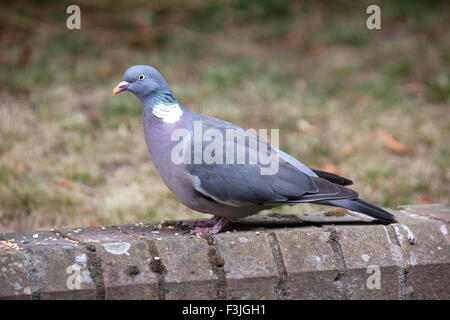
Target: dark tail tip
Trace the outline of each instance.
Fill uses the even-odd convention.
[[[393,223],[397,223],[398,222],[393,216],[392,219],[388,220],[382,219],[377,219],[373,220],[373,222],[385,225],[388,225]]]
[[[345,208],[346,209],[358,212],[369,216],[375,218],[378,223],[385,224],[396,223],[397,221],[393,215],[385,210],[359,198],[351,200],[338,200],[330,201],[330,204]]]

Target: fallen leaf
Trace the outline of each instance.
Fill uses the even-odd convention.
[[[26,168],[26,166],[24,162],[20,161],[16,164],[16,172],[20,175],[21,175],[25,172]]]
[[[420,204],[429,204],[433,203],[431,198],[429,197],[431,196],[426,195],[422,195],[420,199]]]
[[[394,153],[403,154],[407,153],[412,150],[404,144],[395,139],[393,136],[387,133],[383,129],[378,129],[378,130],[366,136],[358,142],[352,145],[346,147],[339,152],[339,157],[343,158],[347,158],[353,153],[371,143],[373,143],[374,139],[378,139],[382,141],[383,146]]]
[[[98,227],[102,225],[101,222],[100,222],[97,220],[93,220],[91,221],[90,222],[90,226],[94,227]]]
[[[379,137],[382,141],[384,146],[391,151],[401,154],[407,153],[409,150],[407,146],[397,140],[389,134],[384,131],[380,129],[379,131],[378,129],[378,135]]]
[[[63,178],[59,178],[55,181],[57,185],[67,189],[71,191],[74,191],[76,189],[76,185],[72,182],[69,180]]]

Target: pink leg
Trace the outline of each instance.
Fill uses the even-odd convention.
[[[201,228],[202,227],[197,227],[190,232],[191,234],[204,233],[215,234],[219,232],[228,222],[228,221],[226,218],[222,217],[216,217],[218,218],[216,223],[211,227],[207,227]]]
[[[218,222],[221,217],[217,216],[212,217],[212,218],[205,221],[196,221],[198,220],[190,221],[183,221],[183,223],[181,224],[191,227],[208,227],[213,226]]]

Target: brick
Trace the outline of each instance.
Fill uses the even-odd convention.
[[[332,220],[338,218],[349,219],[338,211],[324,216],[322,224],[336,223],[336,225],[317,227],[295,215],[282,216],[275,214],[252,217],[231,225],[241,231],[222,233],[204,238],[185,234],[186,228],[176,222],[70,229],[55,232],[43,231],[0,234],[0,299],[179,299],[341,299],[449,299],[450,257],[450,224],[446,218],[448,206],[432,205],[428,206],[404,206],[393,212],[400,222],[388,226]],[[370,287],[369,279],[374,278],[374,265],[380,272],[380,289]]]
[[[214,299],[217,295],[217,279],[209,262],[208,253],[209,248],[207,241],[198,237],[184,234],[183,230],[168,223],[158,224],[129,225],[121,227],[123,231],[135,236],[152,241],[164,267],[164,290],[166,299]]]
[[[267,234],[263,233],[256,235],[255,232],[240,232],[238,233],[222,233],[215,236],[217,242],[219,254],[224,258],[224,266],[227,282],[227,299],[277,299],[276,288],[278,281],[278,274]]]
[[[448,226],[442,223],[436,221],[427,223],[394,224],[392,227],[394,228],[401,246],[403,253],[403,257],[407,272],[406,275],[406,290],[408,299],[450,299],[449,283],[450,275],[450,251],[449,242],[446,236],[448,236]]]
[[[159,253],[163,264],[166,270],[165,277],[165,296],[167,300],[176,299],[186,299],[190,300],[201,299],[217,299],[217,277],[214,273],[208,257],[209,246],[206,240],[199,237],[190,236],[169,236],[154,242]]]
[[[421,215],[418,215],[408,211],[404,210],[387,210],[390,212],[395,215],[396,220],[400,223],[405,224],[409,224],[426,223],[433,222],[433,219],[429,217]]]
[[[287,285],[288,297],[291,299],[339,299],[341,296],[337,285],[335,281],[339,273],[333,249],[329,241],[330,234],[321,228],[297,228],[289,230],[277,230],[275,233],[285,265],[287,273]]]
[[[409,205],[399,206],[398,209],[405,211],[411,215],[418,215],[427,217],[442,221],[450,224],[450,206],[445,204],[429,204],[427,205]]]
[[[336,227],[343,256],[345,262],[346,270],[341,280],[346,292],[347,296],[352,299],[399,299],[399,267],[392,254],[391,247],[391,242],[386,227],[381,225],[371,225],[355,226],[338,226]],[[380,274],[380,289],[370,284],[370,279],[374,279],[379,270]]]
[[[86,248],[68,239],[61,238],[54,233],[46,231],[38,231],[27,233],[15,233],[3,234],[2,237],[6,240],[14,239],[26,253],[30,254],[29,263],[29,277],[32,294],[36,295],[42,299],[96,299],[96,288],[92,280],[88,267],[87,260],[90,253]]]
[[[177,234],[182,234],[185,230],[180,228],[179,226],[174,226],[175,222],[155,222],[157,223],[139,224],[131,224],[119,226],[120,230],[128,234],[148,240],[157,240],[165,236],[169,236]],[[177,223],[181,225],[181,222]]]
[[[32,299],[31,291],[31,287],[27,272],[29,256],[27,258],[26,253],[12,249],[6,249],[6,246],[2,246],[2,241],[0,241],[0,277],[1,299]]]
[[[66,232],[71,234],[72,238],[95,245],[97,255],[100,259],[103,272],[103,278],[105,290],[105,299],[158,299],[158,282],[157,275],[151,269],[150,264],[151,256],[148,244],[144,240],[124,234],[115,227],[102,227],[100,228],[84,228],[68,230]]]

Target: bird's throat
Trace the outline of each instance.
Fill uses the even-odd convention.
[[[178,122],[181,118],[183,114],[183,109],[178,102],[171,92],[157,92],[152,98],[150,102],[151,110],[152,115],[159,119],[165,123],[172,124]]]

